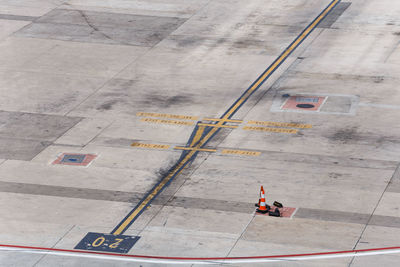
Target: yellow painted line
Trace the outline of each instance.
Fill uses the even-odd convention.
[[[134,143],[131,144],[132,147],[149,148],[156,149],[166,149],[170,148],[170,145],[154,144],[150,144],[134,142]]]
[[[185,150],[197,151],[210,152],[215,152],[218,150],[214,149],[208,149],[193,147],[181,147],[178,146],[174,147],[174,149]]]
[[[261,155],[261,152],[253,151],[237,150],[228,149],[224,149],[222,152],[222,154],[233,154],[240,155],[253,156],[257,156]]]
[[[312,128],[312,126],[311,124],[307,124],[289,123],[276,122],[266,121],[252,121],[254,120],[246,122],[249,124],[261,125],[268,126],[286,127],[297,128],[303,128],[301,129],[308,128]]]
[[[203,126],[207,126],[219,128],[238,128],[238,126],[223,125],[219,123],[215,124],[210,124],[200,123],[197,125]]]
[[[234,106],[230,108],[226,114],[222,117],[225,119],[229,118],[242,104],[265,79],[269,75],[279,67],[279,66],[294,49],[304,40],[307,36],[317,25],[331,10],[340,0],[336,0],[331,2],[331,4],[319,15],[316,20],[305,29],[302,33],[278,58],[273,65],[270,66],[267,70],[262,76],[258,78],[251,88],[240,98]]]
[[[194,124],[194,122],[181,121],[173,120],[154,119],[150,118],[143,118],[140,120],[144,122],[155,123],[164,124],[179,125],[183,125],[190,126]]]
[[[167,118],[175,119],[192,120],[197,120],[200,118],[196,116],[179,115],[171,114],[153,113],[143,112],[139,112],[135,115],[141,117],[150,117]]]
[[[243,127],[244,130],[248,130],[263,131],[269,132],[284,133],[294,134],[298,132],[298,130],[296,129],[284,129],[278,128],[260,127],[247,126]]]
[[[264,79],[280,65],[286,58],[306,37],[329,12],[341,0],[336,0],[331,2],[328,6],[314,21],[314,22],[307,27],[300,36],[298,36],[295,40],[275,62],[272,66],[271,65],[262,76],[258,78],[254,85],[233,105],[222,118],[227,120],[231,116],[252,93]],[[163,188],[172,178],[182,172],[183,168],[197,151],[192,149],[176,166],[149,194],[140,204],[138,207],[131,211],[131,213],[120,223],[116,229],[112,231],[112,234],[118,235],[125,231],[135,217],[141,212],[142,212],[147,205]],[[199,148],[209,141],[214,134],[220,129],[214,126],[198,143],[195,148]],[[223,125],[224,121],[219,121],[217,125]],[[266,128],[264,127],[251,127],[254,128]],[[277,130],[275,127],[270,129]],[[290,130],[294,132],[298,130]],[[284,128],[279,130],[285,130]]]
[[[205,130],[205,126],[198,126],[198,128],[194,137],[190,145],[192,147],[198,142],[203,134],[204,130]]]
[[[228,122],[241,123],[244,121],[242,120],[230,119],[226,119],[210,118],[203,118],[203,120],[210,121],[219,121]]]
[[[126,230],[126,228],[130,223],[146,206],[161,190],[171,179],[173,177],[178,174],[183,170],[182,166],[192,157],[195,152],[196,151],[190,151],[182,161],[161,181],[152,191],[142,202],[128,217],[124,219],[124,221],[111,233],[114,235],[119,235]]]

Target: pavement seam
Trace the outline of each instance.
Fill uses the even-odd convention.
[[[233,245],[229,251],[226,255],[226,257],[229,257],[230,254],[235,247],[246,231],[249,226],[253,221],[255,219],[255,215],[253,211],[253,215],[252,217],[244,228],[242,232]]]
[[[392,180],[397,179],[397,177],[400,172],[400,163],[394,172],[391,178],[381,195],[374,208],[374,209],[369,217],[367,222],[363,228],[360,235],[358,239],[353,247],[353,250],[355,250],[360,242],[361,239],[367,228],[370,224],[370,222],[381,201],[382,200],[384,195],[390,186],[392,182]],[[353,263],[353,262],[356,257],[352,257],[350,263],[349,261],[348,267],[350,267]]]
[[[55,243],[51,248],[55,248],[55,247],[67,234],[71,232],[73,228],[75,228],[76,225],[72,225],[72,227],[67,230]],[[37,264],[38,264],[48,255],[44,254],[46,255],[42,255],[39,259],[39,260],[35,262],[32,266],[33,267],[37,266]]]

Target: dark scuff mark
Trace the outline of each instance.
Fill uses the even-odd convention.
[[[328,138],[333,141],[338,141],[344,143],[348,143],[351,141],[356,141],[360,139],[361,137],[358,135],[357,130],[354,126],[353,128],[345,129],[341,129],[337,131],[331,136]]]
[[[156,94],[152,94],[146,96],[144,101],[143,102],[145,105],[150,106],[155,106],[163,108],[168,108],[172,106],[183,105],[191,104],[194,102],[192,97],[188,95],[183,95],[167,96]]]
[[[117,101],[119,100],[112,100],[108,101],[104,103],[95,109],[100,110],[108,110],[112,109],[113,105],[114,105],[119,102]]]

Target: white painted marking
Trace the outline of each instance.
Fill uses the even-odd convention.
[[[342,253],[323,255],[295,256],[285,256],[278,258],[252,258],[236,259],[200,260],[178,260],[174,259],[170,260],[164,259],[140,258],[119,256],[98,255],[81,253],[79,251],[73,252],[48,251],[44,250],[37,250],[21,248],[4,247],[0,247],[1,251],[36,254],[43,254],[59,256],[65,256],[100,259],[107,260],[116,261],[139,262],[166,264],[207,264],[236,263],[255,263],[293,261],[299,261],[323,259],[351,257],[368,256],[400,253],[400,249],[382,250],[362,252],[354,252]]]

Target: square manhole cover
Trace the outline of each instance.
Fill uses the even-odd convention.
[[[95,159],[98,155],[90,154],[83,154],[67,153],[63,153],[52,163],[55,164],[71,165],[82,166],[86,166],[91,163],[91,161]]]
[[[349,115],[355,115],[359,101],[359,97],[354,95],[328,94],[299,93],[297,92],[292,95],[291,92],[286,91],[282,91],[275,95],[270,110],[272,112],[291,112],[315,114],[326,114]]]
[[[319,110],[321,106],[324,102],[326,98],[327,97],[313,96],[290,96],[284,103],[281,109],[288,110],[300,110],[317,111]]]

